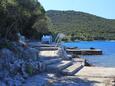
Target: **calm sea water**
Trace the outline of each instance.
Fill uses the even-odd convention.
[[[84,55],[80,57],[85,58],[89,61],[88,62],[96,66],[111,67],[115,67],[115,41],[81,41],[79,42],[72,42],[64,43],[63,45],[68,47],[72,47],[87,48],[91,48],[92,47],[102,49],[103,53],[103,55],[91,55],[93,56],[90,55],[86,56],[88,55]]]

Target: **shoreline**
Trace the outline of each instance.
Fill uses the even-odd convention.
[[[100,68],[100,66],[105,67],[115,67],[115,62],[114,64],[115,58],[114,59],[115,55],[115,47],[114,49],[115,45],[115,42],[113,41],[104,41],[100,42],[98,41],[92,42],[94,41],[88,42],[86,41],[85,43],[84,41],[82,42],[68,43],[62,44],[68,47],[72,47],[72,48],[77,46],[79,48],[83,48],[81,49],[85,48],[88,49],[86,48],[90,49],[88,48],[93,47],[97,49],[98,48],[102,50],[103,51],[103,55],[99,55],[95,56],[96,55],[91,56],[93,55],[89,56],[89,55],[83,58],[86,58],[89,62],[95,66],[99,66]]]
[[[85,58],[85,66],[91,67],[95,67],[91,64],[90,64]]]
[[[109,84],[113,82],[115,77],[114,70],[115,72],[115,68],[100,67],[92,66],[94,65],[90,64],[85,58],[85,63],[84,67],[77,72],[76,71],[75,75],[71,76],[66,75],[66,76],[61,75],[60,77],[55,78],[55,81],[51,83],[61,83],[61,81],[59,80],[58,82],[58,79],[60,79],[63,81],[65,77],[66,79],[65,81],[69,80],[69,81],[72,80],[70,81],[75,81],[76,79],[79,80],[74,83],[77,83],[79,85],[84,84],[84,86],[87,84],[89,84],[87,85],[91,84],[90,86],[93,86],[92,84],[96,85],[95,84],[100,86],[100,85],[104,86],[108,84],[109,82]],[[72,58],[73,60],[77,58],[81,58],[81,56],[77,56],[76,58]],[[67,79],[68,76],[70,78]],[[78,85],[74,85],[72,86],[76,86]],[[54,76],[52,77],[55,77],[55,73]],[[48,54],[47,52],[46,54]],[[82,80],[82,84],[81,82]]]
[[[115,40],[89,40],[91,41],[85,40],[80,40],[78,41],[73,41],[63,42],[66,43],[70,43],[83,42],[115,42]]]

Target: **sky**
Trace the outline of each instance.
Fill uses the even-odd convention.
[[[46,11],[49,10],[72,10],[84,12],[96,15],[102,17],[110,19],[115,19],[115,0],[38,0],[42,5]]]

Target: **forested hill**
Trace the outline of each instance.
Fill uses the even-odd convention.
[[[114,39],[115,41],[115,20],[107,19],[100,17],[90,14],[81,12],[73,11],[63,11],[49,10],[51,11],[47,11],[47,14],[51,20],[53,24],[52,30],[55,32],[62,32],[67,34],[69,36],[67,37],[74,36],[74,39],[87,40],[106,40],[104,39],[112,40]]]

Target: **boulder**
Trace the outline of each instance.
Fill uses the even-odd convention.
[[[9,71],[4,69],[2,70],[0,70],[0,80],[4,80],[5,77],[9,76]]]
[[[4,81],[7,86],[22,86],[22,82],[23,84],[25,80],[20,74],[15,75],[17,76],[12,77],[8,76],[10,77],[6,77],[5,76]]]
[[[22,73],[21,68],[22,70],[22,66],[25,62],[23,60],[17,59],[19,60],[14,61],[14,64],[10,64],[10,70],[9,70],[11,74],[16,75],[19,73],[21,74]]]
[[[6,84],[5,83],[0,81],[0,86],[6,86]]]
[[[15,59],[15,54],[10,50],[6,48],[4,48],[0,50],[0,65],[1,63],[0,69],[7,68],[9,67],[9,63],[13,63],[14,62],[16,58]]]
[[[38,59],[38,55],[39,51],[37,49],[29,47],[30,46],[26,47],[22,47],[24,46],[22,44],[17,42],[13,42],[12,45],[11,49],[14,53],[15,51],[16,56],[21,59],[28,61],[28,60],[32,60],[36,61]]]
[[[25,63],[25,71],[29,76],[37,74],[40,72],[44,71],[45,69],[45,65],[37,61],[32,61]]]
[[[34,61],[38,60],[38,50],[34,48],[25,48],[23,52],[22,51],[23,55],[23,58],[26,60],[30,60]]]
[[[9,77],[9,78],[6,79],[7,86],[21,86],[21,82],[19,80],[15,80],[15,79]]]

